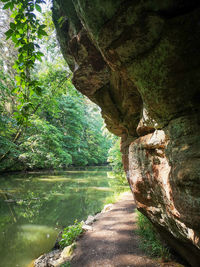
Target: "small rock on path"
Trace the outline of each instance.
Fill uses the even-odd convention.
[[[156,267],[163,266],[154,260],[149,258],[143,253],[139,247],[139,236],[135,233],[136,227],[136,217],[134,201],[131,193],[125,193],[119,201],[113,205],[113,207],[108,212],[102,213],[98,220],[92,225],[94,230],[86,232],[77,243],[77,248],[75,249],[74,256],[71,262],[71,267],[131,267],[135,266],[142,267]]]

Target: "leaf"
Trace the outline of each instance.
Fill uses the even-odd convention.
[[[37,55],[40,57],[44,56],[44,53],[43,53],[39,51],[38,50]]]
[[[44,30],[39,28],[38,33],[38,35],[42,37],[43,36],[48,36],[48,35]],[[40,37],[39,36],[39,38],[40,38]]]
[[[23,18],[22,14],[18,13],[15,18],[15,20],[21,20]]]
[[[10,24],[10,28],[14,30],[15,30],[16,26],[16,24],[12,22]]]
[[[18,42],[18,40],[15,35],[12,35],[12,40],[16,45]]]
[[[13,10],[14,6],[14,4],[15,3],[11,2],[10,7],[11,10]]]
[[[45,5],[46,2],[42,0],[36,0],[36,3],[40,4],[38,3],[44,3]]]
[[[25,44],[22,49],[20,48],[19,50],[20,52],[24,50],[25,51],[33,51],[34,49],[34,43],[32,42]]]
[[[18,65],[15,61],[15,63],[12,67],[14,68],[12,69],[18,69]]]
[[[24,26],[26,26],[26,22],[24,23],[23,23],[20,21],[18,21],[16,25],[17,28],[20,29],[24,29]],[[25,30],[24,31],[25,33]]]
[[[19,76],[15,76],[16,81],[20,83],[21,81],[21,77]]]
[[[29,4],[29,11],[32,11],[33,13],[34,9],[34,4]]]
[[[19,91],[19,87],[15,85],[15,87],[12,87],[14,88],[10,91],[13,93],[17,93]]]
[[[19,54],[18,59],[19,62],[23,62],[24,60],[23,54]]]
[[[42,13],[42,9],[41,9],[40,5],[36,4],[35,3],[35,7],[38,12]]]
[[[41,96],[42,92],[42,88],[38,86],[35,88],[35,90],[36,94],[40,96]]]
[[[6,9],[8,9],[12,6],[12,2],[9,2],[7,3],[3,6],[4,11]]]
[[[6,38],[7,36],[6,40],[10,38],[12,36],[13,32],[12,28],[11,30],[10,28],[6,33],[5,31]]]
[[[37,44],[35,44],[36,49],[37,48],[39,48],[41,47]]]
[[[42,62],[41,56],[42,57],[45,55],[41,52],[39,51],[37,52],[36,53],[36,58],[40,61]]]
[[[36,19],[36,15],[33,13],[27,13],[26,15],[28,16],[30,20],[32,20]]]
[[[42,24],[38,27],[42,29],[46,28],[46,25],[44,24]]]

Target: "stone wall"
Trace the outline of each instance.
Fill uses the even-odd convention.
[[[121,145],[124,167],[135,198],[138,209],[150,219],[164,238],[193,266],[199,266],[200,258],[200,164],[200,114],[199,110],[200,94],[200,55],[199,51],[200,43],[200,2],[196,0],[166,0],[162,1],[152,0],[133,0],[129,1],[115,0],[54,0],[53,17],[62,52],[73,73],[73,82],[76,88],[101,107],[103,117],[110,131],[121,137]]]

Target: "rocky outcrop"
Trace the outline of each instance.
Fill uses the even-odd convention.
[[[62,250],[60,249],[54,250],[48,253],[42,255],[37,259],[34,261],[32,266],[35,267],[57,267],[61,266],[65,263],[70,261],[71,260],[73,256],[72,256],[75,246],[76,246],[75,243],[72,244],[66,247]]]
[[[73,82],[77,89],[101,107],[103,117],[110,131],[122,138],[121,146],[124,166],[138,207],[153,223],[163,237],[193,266],[199,266],[200,258],[200,177],[199,165],[200,157],[200,114],[199,110],[200,92],[200,56],[199,52],[200,42],[200,3],[196,0],[168,0],[162,1],[150,0],[142,1],[104,0],[100,1],[74,0],[54,0],[53,16],[62,52],[73,73]]]

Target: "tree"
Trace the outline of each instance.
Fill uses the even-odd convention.
[[[6,3],[5,7],[12,9],[12,20],[8,21],[9,27],[6,27],[7,40],[3,40],[6,47],[12,38],[15,45],[10,48],[16,53],[16,59],[13,70],[10,66],[14,63],[11,58],[5,58],[0,55],[0,59],[3,63],[2,66],[8,66],[0,68],[0,76],[2,79],[0,84],[1,96],[2,101],[0,105],[1,112],[0,119],[0,156],[1,170],[5,170],[49,168],[63,168],[69,166],[70,164],[75,165],[101,164],[106,162],[108,149],[109,149],[111,142],[104,137],[101,132],[103,122],[98,108],[78,92],[76,91],[71,82],[71,74],[67,65],[57,47],[55,35],[55,30],[48,10],[43,14],[40,15],[40,21],[35,15],[35,10],[41,11],[39,5],[44,1],[12,1],[2,0]],[[43,62],[39,61],[44,53]],[[49,32],[49,36],[45,34]]]

